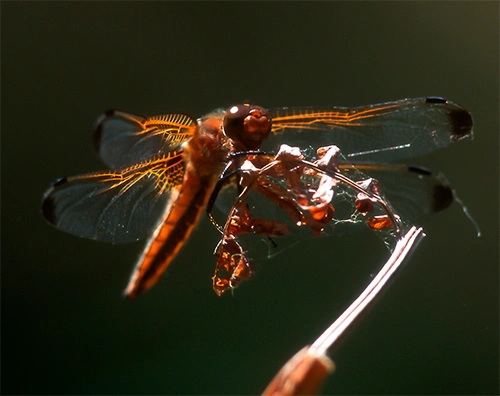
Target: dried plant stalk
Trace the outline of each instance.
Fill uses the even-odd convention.
[[[312,395],[317,393],[327,376],[334,371],[334,364],[328,356],[314,354],[308,345],[295,355],[283,366],[275,377],[268,386],[263,393],[264,396],[291,395]]]
[[[310,346],[306,346],[289,360],[276,375],[262,394],[268,396],[312,395],[317,393],[329,373],[333,372],[334,365],[327,354],[332,352],[334,344],[353,322],[368,306],[380,292],[390,278],[416,247],[418,243],[425,235],[422,228],[411,227],[409,231],[399,240],[391,256],[376,276],[360,295],[328,329]]]

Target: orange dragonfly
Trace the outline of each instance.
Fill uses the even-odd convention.
[[[61,230],[78,236],[116,244],[130,242],[149,237],[145,248],[136,265],[124,294],[130,299],[137,296],[155,284],[182,247],[197,223],[221,175],[232,163],[235,153],[275,152],[281,143],[289,142],[298,147],[322,146],[334,143],[341,149],[349,162],[365,172],[396,170],[395,175],[418,169],[401,165],[376,164],[425,154],[472,135],[472,117],[464,108],[448,100],[437,97],[424,97],[358,107],[304,107],[267,109],[251,104],[242,104],[216,110],[198,119],[182,114],[170,114],[148,117],[112,110],[99,117],[94,135],[94,147],[110,170],[60,178],[43,195],[42,212],[46,220]],[[418,204],[409,204],[409,211],[419,214],[433,212],[447,207],[453,200],[452,190],[441,182],[422,183],[420,198],[414,196],[415,188],[407,199],[419,199]],[[430,175],[424,170],[418,170],[419,178]],[[405,189],[402,185],[397,187],[396,195]]]

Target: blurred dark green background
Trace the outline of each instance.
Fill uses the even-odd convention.
[[[479,224],[484,235],[476,239],[474,227],[456,204],[445,212],[422,221],[428,236],[391,287],[350,333],[332,356],[338,367],[322,391],[326,394],[498,394],[498,279],[499,8],[498,2],[270,3],[64,2],[41,3],[1,2],[2,105],[2,394],[252,394],[261,392],[284,361],[319,334],[359,292],[388,254],[372,234],[307,241],[259,267],[254,279],[219,299],[210,288],[215,259],[211,254],[219,235],[205,218],[158,286],[134,302],[119,298],[143,243],[114,246],[76,238],[48,226],[38,212],[42,193],[55,178],[102,168],[90,142],[94,120],[104,109],[117,108],[140,114],[183,112],[199,117],[212,109],[248,99],[267,107],[301,105],[359,105],[411,97],[441,95],[469,108],[475,120],[475,139],[412,161],[444,172]]]

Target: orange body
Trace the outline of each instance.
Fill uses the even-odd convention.
[[[192,138],[183,144],[183,153],[186,169],[182,184],[173,189],[170,200],[165,211],[165,217],[149,239],[147,244],[132,274],[124,295],[129,298],[134,298],[154,285],[177,254],[193,230],[206,206],[207,201],[220,174],[227,160],[227,155],[230,150],[227,139],[222,130],[222,113],[221,118],[214,116],[200,120]]]

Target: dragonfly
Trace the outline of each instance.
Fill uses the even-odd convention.
[[[77,236],[114,244],[129,243],[147,237],[147,243],[136,264],[124,294],[128,299],[136,297],[154,285],[177,255],[199,221],[208,204],[212,208],[214,190],[220,190],[222,177],[229,169],[236,173],[244,161],[238,159],[261,154],[265,157],[277,152],[281,144],[290,142],[294,147],[321,147],[332,143],[339,147],[344,155],[339,167],[355,167],[366,173],[386,174],[393,178],[394,196],[405,195],[400,201],[407,202],[406,212],[410,218],[442,210],[453,202],[453,191],[446,183],[436,179],[430,171],[392,162],[429,153],[465,138],[473,138],[471,114],[458,104],[440,97],[431,96],[355,107],[294,107],[266,108],[248,103],[217,109],[197,119],[185,114],[168,114],[146,117],[112,109],[98,118],[93,138],[94,148],[109,169],[57,179],[43,195],[42,215],[51,224],[63,231]]]

